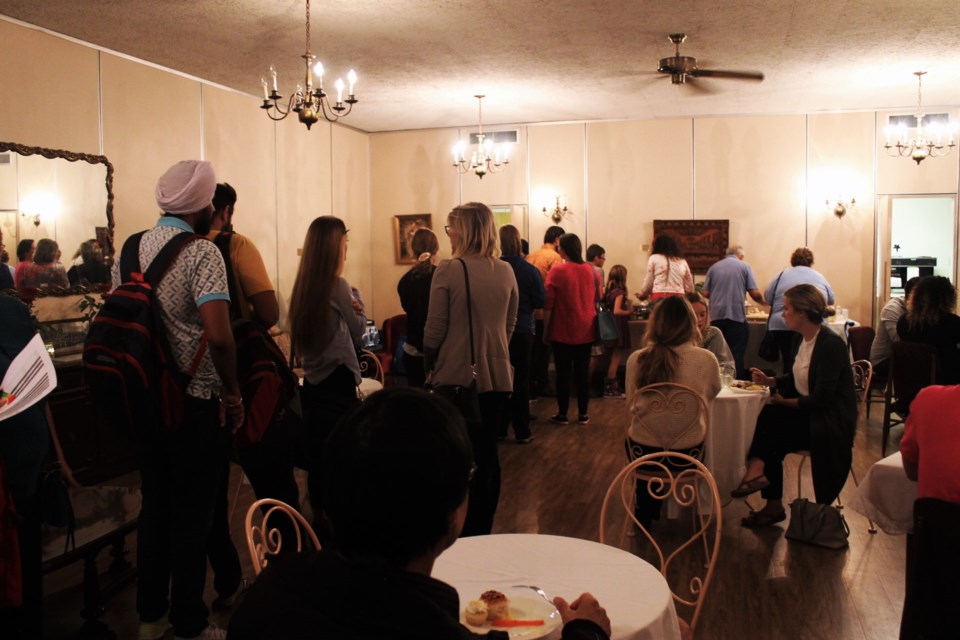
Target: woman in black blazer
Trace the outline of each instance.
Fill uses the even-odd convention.
[[[852,449],[857,417],[856,394],[847,347],[842,339],[821,323],[826,311],[826,302],[821,292],[813,286],[805,284],[792,287],[785,293],[783,317],[789,329],[800,334],[803,339],[798,346],[792,371],[777,378],[767,376],[757,368],[752,370],[753,382],[770,386],[774,393],[760,414],[748,458],[748,470],[740,486],[730,494],[737,498],[759,491],[767,503],[762,509],[742,519],[742,525],[748,527],[768,526],[784,520],[786,516],[782,499],[783,487],[782,458],[788,453],[800,450],[810,450],[815,497],[818,503],[830,504],[835,500],[846,481],[852,459]]]

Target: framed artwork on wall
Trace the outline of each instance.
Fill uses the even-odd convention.
[[[432,229],[432,214],[424,213],[422,214],[395,215],[393,219],[396,264],[412,264],[416,262],[417,256],[413,255],[410,243],[415,232],[421,228]]]
[[[710,266],[725,256],[729,241],[729,220],[654,220],[654,236],[669,235],[675,238],[693,274],[698,275],[705,275]]]

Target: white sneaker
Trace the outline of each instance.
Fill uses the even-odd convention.
[[[171,626],[166,615],[153,622],[147,622],[141,621],[139,625],[138,640],[161,640],[164,636]]]
[[[216,626],[216,625],[211,624],[199,634],[191,638],[184,638],[180,636],[175,636],[175,640],[227,640],[227,630]]]

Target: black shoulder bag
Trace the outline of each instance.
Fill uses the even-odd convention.
[[[467,313],[470,347],[470,357],[472,380],[468,386],[456,385],[437,385],[433,386],[433,392],[451,402],[459,411],[468,423],[480,423],[481,419],[480,415],[477,379],[477,367],[474,350],[474,337],[472,323],[472,310],[469,279],[466,265],[462,258],[457,258],[463,268],[466,291]]]

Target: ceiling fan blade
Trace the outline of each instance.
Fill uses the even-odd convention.
[[[686,87],[692,92],[704,95],[713,95],[719,92],[714,86],[709,83],[700,82],[693,78],[688,77],[684,85]]]
[[[761,81],[765,78],[763,72],[745,71],[733,71],[725,70],[703,69],[698,68],[689,72],[688,76],[699,77],[719,78],[757,81]]]

